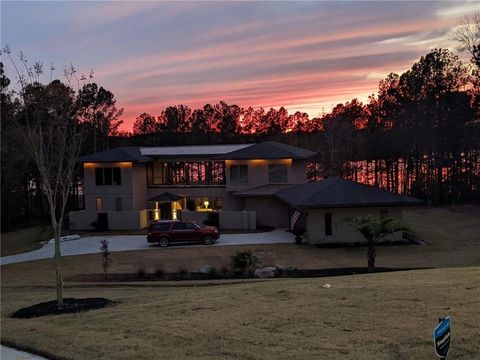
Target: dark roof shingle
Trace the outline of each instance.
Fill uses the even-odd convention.
[[[240,191],[233,193],[234,196],[243,197],[266,197],[275,196],[276,193],[281,190],[293,186],[290,184],[268,184],[249,189]]]
[[[112,149],[96,153],[86,155],[79,157],[78,161],[83,163],[88,162],[145,162],[152,161],[152,158],[141,154],[139,147],[120,147],[118,148]]]
[[[218,157],[219,159],[234,160],[263,159],[303,159],[310,158],[316,155],[316,152],[294,146],[272,141],[258,143],[253,145]]]
[[[312,208],[356,207],[367,206],[419,205],[424,202],[415,198],[397,194],[378,188],[343,179],[339,177],[332,177],[321,181],[297,185],[292,186],[277,192],[276,196],[280,199],[295,207]]]

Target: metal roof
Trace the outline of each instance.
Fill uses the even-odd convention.
[[[231,153],[238,150],[244,149],[253,145],[254,144],[222,144],[220,145],[201,145],[179,146],[150,147],[141,147],[139,152],[143,155],[150,156],[202,156],[223,155]]]
[[[277,192],[276,196],[283,201],[293,206],[301,208],[324,208],[347,207],[378,206],[411,205],[418,205],[423,204],[423,201],[415,198],[394,193],[375,187],[358,183],[353,181],[343,179],[339,177],[332,177],[321,181],[292,186]]]
[[[228,144],[206,145],[170,146],[144,147],[122,147],[83,156],[79,158],[79,162],[121,162],[125,161],[136,162],[146,162],[153,161],[155,157],[209,157],[213,159],[223,160],[248,159],[304,159],[312,157],[317,153],[312,151],[289,145],[276,142],[263,142],[254,144]]]

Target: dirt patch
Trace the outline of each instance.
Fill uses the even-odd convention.
[[[63,308],[58,308],[56,300],[52,301],[39,303],[31,306],[20,309],[11,315],[13,318],[28,319],[42,316],[63,314],[84,312],[86,311],[103,308],[116,305],[118,302],[103,298],[85,298],[81,299],[69,298],[65,298]]]
[[[106,280],[104,274],[99,273],[93,274],[82,274],[69,277],[64,280],[74,282],[132,282],[155,281],[173,281],[196,280],[221,280],[244,279],[249,279],[256,278],[251,274],[236,274],[231,272],[225,273],[220,273],[212,271],[211,273],[189,272],[155,274],[157,273],[146,273],[142,274],[134,273],[115,273],[109,274]],[[284,272],[278,272],[275,277],[278,278],[307,278],[322,277],[341,276],[371,273],[369,269],[364,267],[350,267],[348,268],[312,269],[285,269]],[[415,269],[411,268],[393,268],[377,267],[374,272],[377,273],[416,270],[420,268]]]

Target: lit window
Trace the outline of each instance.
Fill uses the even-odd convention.
[[[195,200],[195,207],[196,211],[215,211],[222,210],[223,205],[222,198],[220,197],[196,197]]]
[[[96,209],[97,213],[99,211],[101,211],[102,205],[102,198],[96,198]]]
[[[285,164],[273,164],[269,165],[269,183],[287,183],[287,165]]]
[[[231,165],[230,168],[230,180],[232,184],[247,184],[248,182],[248,166],[246,165]]]

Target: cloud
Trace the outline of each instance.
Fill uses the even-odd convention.
[[[29,57],[55,63],[58,69],[71,62],[81,71],[95,70],[95,81],[114,92],[120,106],[125,108],[125,127],[129,128],[137,115],[145,111],[159,114],[166,105],[183,103],[193,107],[221,100],[237,103],[242,106],[285,106],[290,109],[310,109],[315,116],[322,107],[356,97],[363,99],[377,90],[378,81],[391,72],[402,72],[431,48],[442,46],[453,47],[447,35],[460,16],[479,6],[472,2],[221,2],[44,2],[28,6],[16,3],[2,4],[2,32],[32,53]]]

